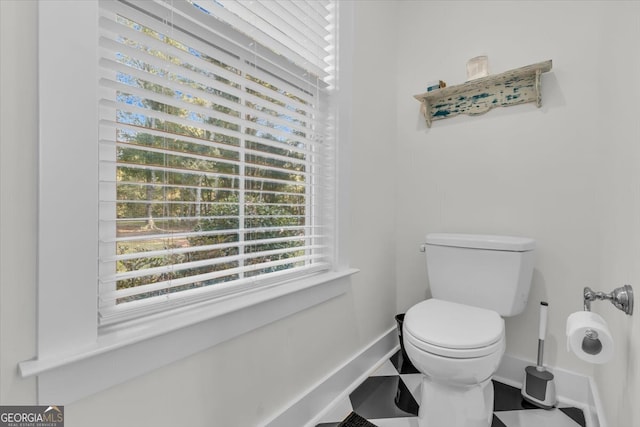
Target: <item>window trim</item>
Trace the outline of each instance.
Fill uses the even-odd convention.
[[[338,153],[336,209],[336,267],[332,271],[270,287],[253,290],[206,302],[170,313],[163,313],[99,331],[97,319],[97,286],[87,286],[87,277],[97,278],[98,180],[97,144],[86,144],[87,140],[98,140],[97,74],[98,1],[71,0],[39,2],[39,166],[38,223],[38,273],[37,321],[38,350],[36,358],[19,363],[21,377],[38,376],[38,402],[66,404],[117,384],[343,294],[349,287],[349,276],[359,271],[349,267],[346,255],[346,233],[340,233],[346,223],[348,203],[348,109],[350,96],[340,91],[335,106],[340,123]],[[340,7],[339,27],[351,29],[352,7],[348,2]],[[348,67],[339,71],[346,88],[351,75]],[[70,64],[70,69],[83,71],[72,75],[58,65],[63,62]],[[341,57],[351,50],[351,36],[347,34],[345,47]],[[74,206],[74,216],[63,210],[58,206]],[[72,162],[80,157],[96,159],[94,162]],[[73,125],[69,125],[69,116],[74,118]]]

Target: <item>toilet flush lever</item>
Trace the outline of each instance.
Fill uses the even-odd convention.
[[[421,244],[419,248],[419,251],[424,253],[425,251],[426,253],[426,244]]]

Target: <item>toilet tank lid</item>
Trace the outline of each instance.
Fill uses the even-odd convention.
[[[489,235],[461,234],[439,233],[435,233],[426,235],[426,244],[431,245],[494,250],[525,252],[535,249],[535,240],[530,238],[513,236]]]

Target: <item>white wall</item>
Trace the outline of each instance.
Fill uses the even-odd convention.
[[[606,81],[599,92],[602,133],[599,156],[602,161],[601,188],[600,194],[603,213],[601,228],[602,232],[601,287],[608,291],[625,283],[633,285],[636,297],[636,306],[631,317],[625,315],[606,302],[593,304],[594,309],[604,317],[616,335],[617,341],[616,354],[610,363],[596,367],[595,375],[606,409],[609,426],[640,426],[640,347],[640,143],[640,109],[637,101],[640,97],[640,54],[635,46],[640,38],[640,2],[621,2],[612,7],[603,9],[602,38],[598,47],[601,72]]]
[[[356,44],[372,44],[376,49],[358,49],[350,59],[354,66],[353,98],[355,103],[350,121],[353,126],[353,157],[349,168],[352,176],[350,220],[344,230],[349,236],[351,265],[363,270],[352,278],[350,291],[345,295],[257,330],[133,380],[66,406],[66,425],[95,427],[120,425],[137,426],[251,426],[268,419],[310,387],[393,326],[395,311],[395,227],[393,202],[378,204],[378,196],[394,197],[395,86],[386,84],[395,73],[395,61],[384,61],[395,46],[394,39],[379,31],[393,19],[394,10],[391,2],[377,2],[372,5],[356,3]],[[36,400],[36,380],[18,378],[17,363],[35,356],[35,279],[37,167],[37,119],[36,65],[37,2],[2,0],[0,4],[1,26],[0,74],[2,78],[1,200],[0,309],[0,404],[34,404]],[[371,103],[372,89],[383,102]]]
[[[395,305],[391,306],[390,301],[395,301],[395,217],[396,177],[393,172],[396,154],[396,134],[395,111],[396,90],[394,78],[397,66],[394,54],[396,46],[394,28],[396,9],[394,0],[382,1],[355,1],[355,51],[353,57],[353,129],[351,175],[352,182],[350,236],[352,265],[361,269],[358,285],[353,287],[357,306],[362,311],[376,311],[381,315],[375,324],[365,324],[371,320],[366,318],[357,329],[378,331],[394,324]],[[377,283],[381,286],[382,292],[369,289]]]
[[[37,157],[37,75],[36,71],[37,57],[37,19],[35,2],[0,2],[0,404],[32,404],[35,399],[35,379],[23,380],[17,377],[17,362],[34,357],[36,347],[35,335],[36,321],[35,306],[36,296],[36,268],[32,260],[36,255],[36,195],[37,177],[36,173]]]
[[[598,368],[583,362],[565,350],[565,320],[570,313],[582,309],[582,290],[585,285],[605,292],[630,281],[640,291],[638,264],[639,245],[638,112],[639,11],[637,2],[473,2],[402,2],[399,11],[398,60],[398,166],[397,260],[398,310],[402,311],[428,294],[423,256],[417,250],[426,232],[449,231],[514,234],[533,237],[538,241],[537,260],[529,303],[523,315],[507,320],[507,353],[535,361],[539,301],[546,300],[550,305],[545,361],[552,366],[596,377],[611,426],[638,425],[638,409],[631,404],[640,398],[638,313],[630,319],[604,301],[593,304],[611,323],[618,353],[615,361]],[[423,92],[426,81],[441,79],[452,85],[466,81],[465,61],[482,53],[489,56],[490,72],[495,73],[549,59],[553,59],[553,71],[543,75],[543,108],[537,109],[531,104],[494,110],[480,117],[459,117],[435,122],[428,130],[419,115],[417,102],[410,95]]]

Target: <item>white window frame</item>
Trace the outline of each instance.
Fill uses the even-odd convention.
[[[345,293],[349,285],[348,277],[359,270],[349,268],[346,253],[346,233],[340,232],[346,223],[348,208],[349,117],[350,95],[348,90],[339,90],[335,106],[338,122],[336,230],[336,265],[333,271],[267,288],[244,292],[189,306],[167,313],[155,314],[129,323],[124,327],[99,329],[97,320],[98,194],[98,147],[96,143],[98,136],[98,60],[98,1],[39,1],[39,140],[38,271],[37,324],[38,348],[36,358],[19,363],[19,371],[23,377],[38,376],[38,403],[67,404],[165,365]],[[343,2],[340,7],[338,27],[342,29],[339,58],[350,58],[352,50],[352,26],[353,12],[351,2]],[[342,65],[339,71],[338,84],[349,89],[351,78],[350,61],[339,61]],[[59,208],[73,205],[73,213]]]

